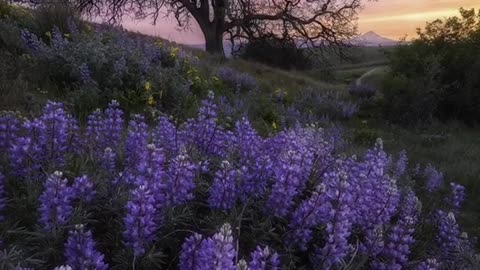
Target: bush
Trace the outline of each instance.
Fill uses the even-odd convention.
[[[358,83],[354,82],[349,85],[349,86],[348,90],[350,95],[351,95],[358,98],[365,99],[369,99],[376,95],[376,88],[375,86],[370,84],[362,83],[356,84]]]
[[[478,74],[480,74],[480,56],[478,52],[480,48],[480,21],[474,10],[466,10],[460,9],[461,17],[453,17],[428,23],[424,31],[418,30],[419,38],[413,41],[411,45],[400,47],[393,51],[390,58],[391,62],[393,82],[386,81],[384,88],[384,94],[386,98],[385,109],[388,118],[395,121],[406,122],[428,121],[434,117],[443,120],[457,119],[469,124],[478,123],[480,118],[480,80]]]
[[[248,60],[252,60],[272,66],[284,69],[306,69],[312,67],[312,62],[311,60],[302,49],[298,48],[296,44],[292,41],[288,41],[272,37],[266,37],[250,41],[240,52],[240,57]]]
[[[430,123],[436,114],[439,101],[438,91],[426,88],[418,82],[412,81],[401,75],[393,76],[391,75],[386,77],[384,85],[383,98],[383,109],[385,118],[393,122],[405,125],[413,125]]]
[[[191,56],[183,52],[179,54],[178,49],[164,46],[153,40],[142,37],[132,37],[123,29],[107,27],[102,27],[93,31],[82,31],[70,22],[68,32],[64,32],[56,26],[51,30],[49,39],[44,41],[32,32],[26,29],[22,30],[21,36],[25,50],[29,53],[33,67],[36,71],[39,85],[49,81],[57,85],[61,91],[53,94],[67,99],[76,104],[75,109],[89,109],[85,111],[75,111],[75,113],[83,115],[100,104],[105,104],[109,100],[116,99],[127,105],[129,111],[142,111],[146,107],[154,107],[170,112],[175,112],[192,105],[191,90],[198,96],[205,95],[202,89],[207,87],[199,76],[188,73],[187,69],[191,71],[195,69]],[[95,103],[89,96],[89,91],[91,96],[97,98]]]
[[[46,38],[45,34],[51,31],[54,27],[58,27],[62,33],[67,33],[71,28],[71,24],[73,24],[77,27],[82,26],[83,28],[83,24],[78,13],[74,9],[71,5],[69,1],[59,0],[61,1],[50,1],[40,2],[34,9],[33,13],[35,24],[33,28],[34,32],[41,38]]]
[[[257,86],[257,80],[250,75],[245,73],[241,73],[229,67],[223,66],[216,71],[216,76],[228,86],[232,89],[235,89],[247,92],[254,90]]]

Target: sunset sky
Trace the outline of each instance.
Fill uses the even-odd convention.
[[[364,33],[369,31],[373,31],[380,35],[394,39],[398,39],[405,36],[410,37],[414,36],[416,28],[424,25],[426,21],[431,21],[437,18],[448,16],[457,15],[459,7],[472,8],[480,8],[480,0],[380,0],[372,2],[367,2],[365,9],[360,12],[359,19],[359,32]],[[181,43],[188,44],[196,44],[203,43],[203,38],[201,33],[193,23],[190,30],[179,32],[176,28],[175,21],[171,19],[162,19],[153,27],[150,22],[136,22],[126,21],[124,25],[128,28],[134,30],[149,34],[156,35]]]
[[[426,21],[431,21],[437,18],[452,16],[457,15],[459,7],[470,8],[480,8],[480,0],[377,0],[379,1],[367,3],[366,8],[360,13],[359,20],[359,30],[361,33],[370,31],[371,30],[383,36],[396,39],[400,38],[406,35],[411,36],[415,35],[415,29],[424,25]]]

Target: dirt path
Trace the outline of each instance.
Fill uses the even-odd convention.
[[[366,72],[355,81],[356,86],[362,85],[361,84],[363,79],[373,74],[374,73],[378,70],[384,67],[374,67],[376,68],[370,69],[370,70]]]

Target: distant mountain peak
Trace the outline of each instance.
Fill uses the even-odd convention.
[[[352,39],[352,44],[360,46],[394,46],[399,44],[401,42],[381,36],[375,32],[373,31],[369,31]]]

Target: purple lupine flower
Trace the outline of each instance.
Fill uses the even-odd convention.
[[[210,238],[204,238],[203,240],[201,235],[195,234],[185,240],[184,244],[182,246],[182,251],[180,256],[179,269],[184,270],[235,270],[234,260],[237,255],[233,243],[233,239],[231,227],[228,223],[222,226],[219,232],[214,235]]]
[[[139,115],[134,115],[132,120],[129,121],[129,125],[128,130],[127,137],[125,145],[125,159],[127,167],[133,166],[142,159],[142,154],[145,150],[147,146],[148,142],[148,127],[143,116]]]
[[[63,104],[55,102],[48,102],[44,108],[43,112],[39,120],[40,120],[42,124],[40,129],[39,138],[39,143],[42,149],[42,161],[56,168],[60,168],[64,166],[67,152],[68,150],[68,141],[70,122],[70,116],[64,111]]]
[[[35,171],[41,168],[40,164],[35,157],[37,157],[41,150],[37,144],[33,142],[31,138],[22,136],[17,138],[13,141],[11,146],[8,152],[8,156],[10,161],[10,165],[11,171],[14,175],[21,177],[25,177],[33,171]],[[29,125],[30,122],[28,122],[24,125]]]
[[[23,45],[28,50],[36,56],[45,56],[49,51],[49,47],[40,39],[34,34],[25,29],[24,28],[21,32],[21,38]]]
[[[406,172],[408,164],[408,161],[407,152],[404,150],[399,153],[399,156],[395,164],[394,171],[394,176],[398,178],[404,175]]]
[[[427,259],[427,260],[420,263],[416,266],[415,270],[437,270],[441,269],[441,264],[434,258],[430,259]]]
[[[52,102],[48,102],[44,108],[41,117],[32,120],[24,122],[22,128],[24,132],[22,136],[15,138],[12,142],[8,154],[10,160],[12,171],[19,176],[25,176],[36,171],[38,172],[41,167],[46,168],[57,169],[63,167],[66,161],[66,156],[70,149],[74,151],[72,143],[74,143],[74,133],[76,129],[76,122],[65,112],[61,103]]]
[[[208,270],[212,269],[211,265],[214,259],[215,253],[215,247],[214,242],[210,239],[205,239],[199,234],[195,233],[195,234],[187,238],[183,244],[179,262],[179,270]]]
[[[110,175],[114,175],[116,171],[116,154],[111,148],[107,147],[104,151],[102,156],[100,162],[101,167]]]
[[[85,174],[84,176],[78,177],[75,178],[73,184],[72,188],[73,198],[78,199],[82,201],[87,203],[92,201],[96,193],[94,189],[93,183],[90,180]]]
[[[392,217],[396,212],[401,197],[396,184],[395,179],[386,174],[389,160],[386,154],[383,150],[383,142],[379,139],[374,148],[368,150],[362,162],[358,162],[354,160],[350,160],[345,164],[349,164],[349,176],[354,187],[353,192],[354,195],[353,204],[357,206],[353,210],[356,214],[356,222],[364,234],[364,238],[360,246],[360,251],[365,254],[375,255],[381,251],[384,247],[383,234],[384,230],[383,227],[388,225]]]
[[[236,82],[235,81],[237,88],[238,88],[244,91],[249,91],[253,90],[257,87],[257,83],[256,79],[252,76],[246,73],[241,73],[237,75]]]
[[[57,266],[52,270],[73,270],[73,268],[71,266],[67,265],[60,265],[62,266]]]
[[[230,224],[226,223],[221,227],[219,232],[215,234],[212,238],[214,242],[215,246],[215,255],[213,263],[213,269],[218,270],[236,270],[235,263],[234,265],[234,260],[237,255],[233,243],[233,238]]]
[[[166,191],[166,198],[169,204],[173,206],[177,206],[182,204],[192,199],[193,199],[193,191],[195,187],[194,179],[196,174],[197,166],[191,161],[189,156],[185,153],[180,154],[172,160],[169,166],[167,174]]]
[[[85,231],[83,225],[76,225],[74,230],[69,231],[69,235],[67,241],[65,245],[65,252],[66,262],[70,267],[74,269],[95,270],[104,270],[108,269],[108,264],[104,264],[104,255],[97,251],[95,247],[95,243],[92,236],[92,232],[89,230]]]
[[[239,171],[233,168],[229,162],[225,160],[221,165],[221,169],[215,173],[215,177],[213,181],[212,185],[210,189],[210,194],[208,200],[209,206],[214,209],[228,210],[233,207],[238,197],[238,192],[237,183],[239,176]]]
[[[166,195],[172,190],[168,190],[165,182],[166,174],[164,170],[163,170],[165,158],[161,149],[156,148],[154,144],[148,144],[142,152],[139,152],[139,160],[135,165],[134,171],[130,173],[127,171],[127,177],[131,183],[133,183],[137,186],[146,186],[154,196],[156,210],[164,207],[166,202]]]
[[[5,179],[4,175],[1,172],[0,174],[0,221],[1,223],[4,219],[4,216],[3,216],[5,208],[6,208],[6,204],[5,189],[4,185]],[[0,243],[1,245],[1,241]]]
[[[54,270],[73,270],[73,268],[71,266],[67,265],[60,265],[62,266],[58,266],[53,269]]]
[[[51,38],[51,45],[50,47],[54,49],[54,50],[58,52],[64,49],[68,41],[69,40],[64,39],[63,35],[59,28],[56,26],[53,27]]]
[[[334,207],[329,211],[326,224],[326,231],[327,239],[324,247],[315,249],[317,264],[322,265],[324,268],[329,269],[334,266],[340,264],[345,257],[347,256],[350,249],[348,238],[351,233],[352,221],[355,215],[351,209],[352,195],[352,187],[349,182],[346,173],[340,168],[336,170],[325,174],[325,182],[327,195],[330,199],[332,204]]]
[[[80,136],[81,133],[78,125],[78,121],[70,115],[68,115],[67,130],[67,142],[68,152],[76,154],[80,154],[83,150],[83,148]]]
[[[177,151],[179,144],[177,134],[177,130],[174,124],[167,117],[163,115],[158,118],[158,125],[154,128],[153,135],[153,141],[156,146],[165,149],[170,155],[174,155]]]
[[[309,170],[302,166],[303,160],[302,154],[294,150],[289,150],[284,155],[279,158],[278,163],[274,168],[274,183],[272,187],[271,192],[266,205],[267,209],[272,212],[272,214],[280,217],[284,217],[288,214],[293,203],[293,199],[300,191],[304,185],[305,179],[305,172]]]
[[[180,141],[185,142],[189,147],[194,146],[204,155],[210,155],[224,157],[226,156],[229,145],[230,134],[224,131],[222,127],[217,122],[217,107],[214,101],[214,94],[210,90],[208,99],[202,101],[197,118],[188,120],[183,131],[179,133]]]
[[[444,178],[442,173],[436,170],[437,169],[430,164],[428,164],[424,171],[424,175],[426,178],[426,187],[428,192],[433,192],[439,189],[439,188],[443,183]]]
[[[103,149],[109,147],[113,149],[117,149],[122,138],[122,134],[124,129],[124,125],[123,112],[120,108],[120,104],[116,100],[112,100],[109,104],[107,108],[104,113],[105,114],[105,118],[103,122],[103,130],[104,140]]]
[[[67,28],[69,33],[71,37],[76,38],[79,34],[80,33],[76,24],[73,18],[71,18],[71,17],[67,19]]]
[[[98,147],[99,148],[103,146],[103,137],[102,130],[104,126],[104,116],[101,110],[97,109],[91,113],[87,118],[87,124],[85,134],[85,136],[87,140],[86,144],[89,146],[93,145]]]
[[[140,186],[133,190],[130,199],[126,206],[126,215],[123,220],[125,226],[125,230],[123,234],[126,246],[132,249],[135,256],[140,256],[144,254],[147,246],[153,242],[157,228],[158,227],[155,220],[156,213],[154,197],[149,189],[145,186]]]
[[[405,217],[392,227],[388,236],[385,243],[385,247],[377,258],[383,258],[380,260],[376,260],[372,262],[373,269],[401,269],[408,260],[408,257],[411,251],[411,245],[415,242],[413,237],[415,222],[416,217],[407,216]]]
[[[128,72],[128,69],[126,59],[122,56],[114,62],[113,67],[113,69],[115,73],[115,75],[120,77],[121,78],[124,74]]]
[[[448,199],[453,212],[457,214],[460,212],[460,208],[461,208],[465,200],[465,187],[456,183],[452,182],[450,183],[451,193],[451,197]]]
[[[18,136],[20,131],[21,123],[20,119],[16,115],[12,113],[7,113],[1,116],[0,117],[0,153],[6,153],[10,148],[12,144]]]
[[[225,66],[222,66],[217,70],[216,75],[219,79],[225,82],[234,82],[236,81],[238,72],[235,70],[229,67]]]
[[[442,255],[442,260],[447,261],[453,260],[458,254],[460,247],[460,235],[459,226],[456,221],[454,213],[452,212],[447,213],[439,210],[437,211],[438,229],[436,240],[439,250],[439,255]]]
[[[107,148],[116,149],[118,148],[121,140],[124,127],[123,112],[119,107],[119,103],[113,99],[110,103],[107,109],[103,112],[99,109],[96,110],[88,116],[86,132],[85,134],[87,139],[86,145],[93,146],[94,152],[100,152]]]
[[[90,69],[86,63],[82,63],[79,67],[78,65],[78,79],[84,84],[88,84],[93,82],[92,74],[90,70]]]
[[[246,118],[242,118],[242,120],[237,122],[235,128],[236,146],[238,150],[239,161],[239,165],[242,169],[242,181],[240,186],[242,190],[242,199],[244,200],[250,196],[257,197],[261,195],[265,192],[272,165],[269,155],[265,153],[263,141],[256,131],[251,127],[250,123]]]
[[[62,226],[66,224],[70,218],[73,212],[72,201],[73,196],[71,188],[67,186],[68,182],[67,179],[62,179],[63,174],[57,171],[48,178],[44,184],[44,192],[39,196],[40,205],[39,209],[40,215],[40,219],[39,221],[45,230],[48,231],[58,226]]]
[[[260,246],[257,246],[255,251],[251,252],[251,257],[252,259],[248,265],[248,269],[251,270],[275,270],[279,269],[280,262],[279,261],[279,257],[277,253],[270,250],[268,246],[262,249]]]
[[[325,185],[320,184],[309,198],[301,202],[297,209],[292,214],[290,222],[288,226],[291,231],[287,240],[290,246],[298,245],[301,250],[306,250],[306,246],[312,238],[312,229],[319,224],[325,222],[332,206],[325,193]]]
[[[386,159],[383,160],[370,157],[366,157],[365,162],[351,166],[350,176],[354,182],[355,188],[355,195],[354,202],[358,205],[355,209],[358,224],[365,230],[372,229],[378,226],[382,226],[388,224],[391,218],[395,213],[401,197],[394,179],[383,173],[386,165]],[[382,167],[381,162],[385,162]]]

